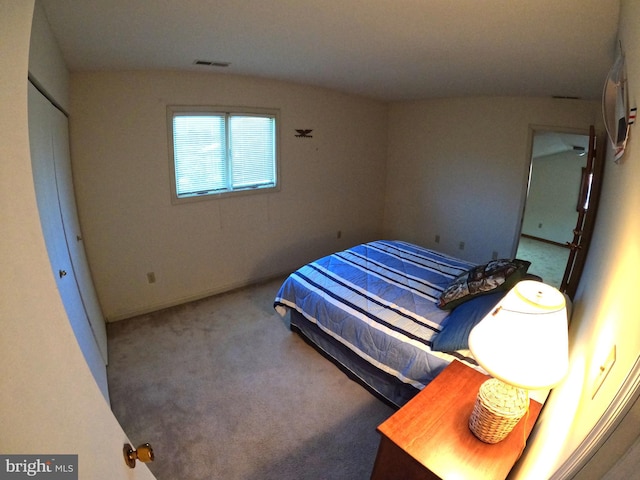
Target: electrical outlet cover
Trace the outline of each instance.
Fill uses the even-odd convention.
[[[592,399],[593,399],[599,390],[610,371],[616,360],[616,346],[614,345],[610,351],[604,363],[599,367],[599,371],[597,375],[593,384]]]

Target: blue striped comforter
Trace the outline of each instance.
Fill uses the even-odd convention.
[[[448,313],[435,306],[440,294],[456,276],[472,267],[473,264],[401,241],[375,241],[327,256],[304,266],[290,275],[279,290],[274,303],[276,309],[283,317],[289,309],[294,309],[332,338],[346,346],[356,355],[386,373],[418,389],[422,389],[452,359],[470,360],[462,353],[444,353],[431,350],[431,339],[440,328]]]

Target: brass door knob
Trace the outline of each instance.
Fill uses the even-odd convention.
[[[135,451],[130,444],[125,444],[123,448],[123,453],[125,462],[130,468],[134,468],[136,464],[136,459],[144,463],[152,462],[154,459],[154,454],[152,446],[148,443],[143,444],[138,446]]]

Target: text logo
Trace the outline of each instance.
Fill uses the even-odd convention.
[[[0,480],[38,479],[45,480],[78,480],[78,455],[0,455]]]

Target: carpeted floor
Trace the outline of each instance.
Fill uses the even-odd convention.
[[[532,262],[528,272],[542,277],[544,282],[557,288],[560,286],[569,256],[569,249],[564,247],[521,236],[516,256],[518,258]]]
[[[159,480],[241,479],[254,480],[368,479],[371,472],[379,439],[374,429],[394,411],[355,383],[288,329],[287,323],[274,312],[272,302],[281,280],[260,285],[108,325],[109,355],[108,377],[113,411],[134,444],[150,442],[157,458],[149,467]]]

